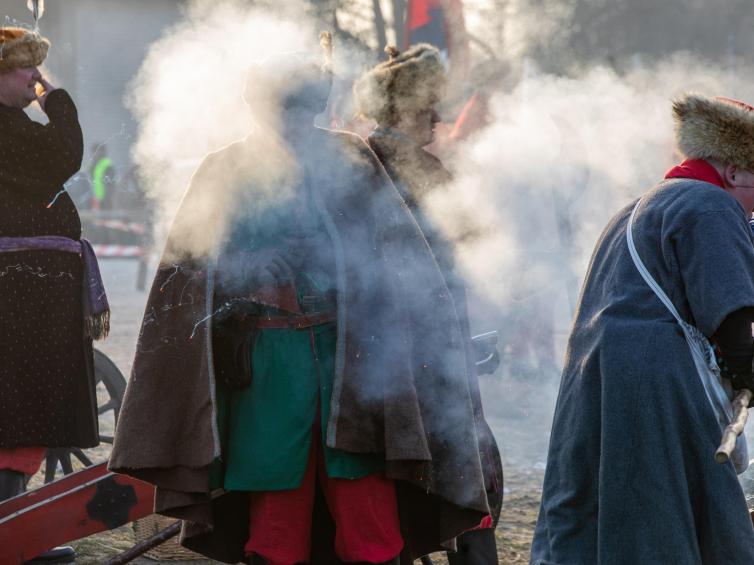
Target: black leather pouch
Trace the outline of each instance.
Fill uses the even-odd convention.
[[[252,361],[252,349],[254,340],[258,334],[255,316],[232,316],[217,325],[213,334],[213,349],[214,365],[217,379],[223,381],[232,390],[240,390],[250,386],[253,378]]]

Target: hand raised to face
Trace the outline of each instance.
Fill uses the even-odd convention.
[[[37,101],[44,112],[45,108],[45,104],[47,97],[51,92],[55,90],[54,86],[46,80],[40,76],[37,87],[36,86]]]

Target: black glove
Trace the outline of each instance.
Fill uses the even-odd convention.
[[[754,372],[732,374],[728,374],[728,372],[722,372],[722,376],[730,380],[732,388],[736,391],[747,389],[754,392]],[[749,402],[748,408],[754,407],[754,398]]]
[[[738,391],[745,388],[754,392],[754,373],[752,372],[735,374],[729,374],[723,371],[722,376],[729,379],[734,390]]]

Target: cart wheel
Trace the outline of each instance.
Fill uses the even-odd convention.
[[[112,410],[113,412],[115,426],[117,426],[118,418],[126,387],[126,381],[124,377],[112,360],[100,351],[94,348],[95,383],[104,385],[108,395],[108,399],[104,404],[98,405],[98,414],[101,415]],[[109,436],[99,435],[100,442],[111,444],[113,443],[113,437]]]
[[[107,393],[107,400],[102,404],[98,399],[98,414],[101,415],[113,410],[114,421],[116,426],[126,387],[126,381],[122,374],[115,364],[102,352],[94,348],[95,385],[103,384]],[[45,457],[46,470],[45,475],[45,483],[53,482],[59,462],[64,474],[69,474],[73,472],[72,461],[72,456],[76,458],[86,466],[92,465],[92,461],[88,458],[80,448],[52,448],[47,450]],[[113,436],[99,435],[100,443],[113,444]]]

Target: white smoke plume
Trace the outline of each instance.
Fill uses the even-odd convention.
[[[754,88],[750,87],[751,69],[739,70],[739,91],[731,94],[729,70],[680,52],[649,68],[638,69],[626,76],[618,76],[612,69],[597,66],[577,78],[542,75],[520,83],[511,93],[492,96],[493,124],[459,145],[452,161],[457,183],[433,199],[435,221],[460,243],[459,250],[460,268],[477,290],[499,305],[548,283],[564,286],[563,277],[551,268],[561,258],[552,192],[562,187],[567,194],[580,195],[568,210],[577,253],[569,267],[583,278],[592,250],[605,224],[618,210],[662,180],[666,171],[682,160],[675,152],[671,101],[685,92],[694,91],[713,96],[736,96],[745,101],[754,101]],[[566,120],[574,127],[586,148],[584,155],[572,150],[573,140],[562,138],[552,116]],[[589,169],[588,185],[579,187],[575,170]],[[535,281],[520,274],[533,269]]]
[[[619,75],[611,68],[598,66],[584,71],[574,60],[579,75],[568,77],[532,73],[533,64],[523,66],[524,38],[509,34],[505,39],[506,51],[519,59],[509,61],[519,76],[527,75],[512,92],[492,96],[493,123],[473,138],[458,145],[447,163],[457,177],[454,185],[432,199],[435,222],[458,241],[459,269],[477,294],[503,309],[537,291],[556,295],[566,327],[571,315],[564,297],[568,271],[575,273],[579,287],[596,240],[609,218],[628,202],[650,189],[679,158],[674,152],[671,100],[690,90],[712,95],[732,96],[750,102],[754,100],[750,69],[738,69],[733,93],[730,69],[685,53],[671,55],[659,63],[639,65],[628,75]],[[195,0],[188,4],[184,19],[152,46],[126,100],[140,126],[132,157],[139,166],[149,194],[157,201],[163,223],[158,235],[164,236],[192,173],[206,154],[242,137],[254,127],[251,112],[240,99],[248,64],[275,52],[308,49],[319,57],[318,28],[307,14],[305,3],[290,1],[267,5],[230,0],[217,3]],[[569,193],[582,193],[567,210],[573,230],[574,255],[561,252],[552,193],[564,186]],[[582,157],[569,153],[551,116],[557,116],[573,126],[587,149]],[[574,172],[585,167],[590,171],[587,186],[578,186]],[[337,57],[344,47],[336,43],[336,75],[340,72]],[[565,338],[561,333],[557,347],[562,355]]]
[[[308,49],[320,57],[318,32],[306,15],[304,5],[295,1],[276,3],[273,10],[269,5],[248,3],[237,0],[218,2],[198,0],[188,3],[183,21],[167,31],[161,39],[150,46],[145,60],[124,101],[138,122],[138,138],[132,149],[132,158],[140,168],[147,193],[158,202],[163,223],[159,234],[163,237],[192,174],[205,155],[247,135],[254,125],[250,110],[242,101],[242,92],[248,66],[272,53]]]

